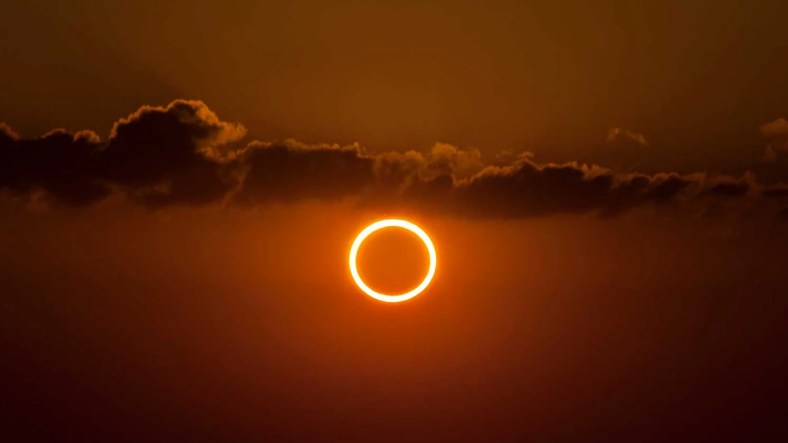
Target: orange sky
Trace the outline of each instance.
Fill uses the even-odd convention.
[[[0,277],[0,391],[5,399],[1,423],[24,441],[469,441],[784,441],[788,242],[788,36],[784,22],[788,3],[779,1],[601,2],[296,2],[22,2],[0,2]],[[437,249],[439,269],[424,294],[393,306],[370,299],[353,284],[346,257],[355,235],[375,219],[405,217],[427,230]],[[423,247],[413,236],[391,233],[370,238],[359,255],[364,278],[381,291],[402,292],[419,282],[427,265]]]
[[[23,423],[44,423],[38,435],[96,435],[134,439],[153,433],[178,439],[257,438],[284,435],[297,440],[334,438],[365,442],[371,435],[390,442],[421,435],[430,440],[476,440],[491,435],[503,439],[549,435],[560,440],[614,435],[669,438],[673,436],[774,435],[783,357],[786,244],[785,229],[760,223],[710,228],[706,221],[683,222],[659,215],[631,216],[609,220],[564,216],[515,221],[471,221],[440,217],[413,217],[431,234],[439,253],[439,271],[427,292],[397,307],[371,300],[354,287],[345,264],[349,244],[359,229],[382,214],[341,205],[308,203],[259,210],[171,209],[152,213],[123,205],[43,214],[4,210],[2,220],[3,345],[14,364],[5,370],[6,391],[15,399],[14,416]],[[756,418],[742,418],[744,407],[760,411]],[[687,407],[699,421],[685,423]],[[716,423],[734,423],[733,431]]]

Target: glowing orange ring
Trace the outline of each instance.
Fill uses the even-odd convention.
[[[351,274],[358,287],[369,296],[383,302],[394,303],[409,300],[424,291],[430,283],[434,276],[436,269],[436,253],[434,245],[428,235],[418,226],[408,221],[397,219],[384,219],[371,224],[361,231],[355,239],[350,250],[349,259],[349,265]],[[397,295],[382,294],[370,288],[362,279],[359,274],[357,267],[357,255],[360,247],[363,242],[369,235],[378,230],[390,227],[395,227],[407,230],[417,235],[426,246],[429,256],[429,268],[426,276],[418,286],[411,290],[405,293]]]

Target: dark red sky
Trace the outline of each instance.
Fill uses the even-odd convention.
[[[788,10],[785,2],[725,2],[710,2],[427,2],[238,2],[198,5],[193,2],[0,2],[0,313],[2,441],[579,441],[786,441],[786,427],[788,212]],[[355,288],[347,268],[347,253],[354,236],[367,224],[386,217],[403,217],[421,225],[434,240],[438,255],[437,277],[424,294],[393,306],[372,300]],[[418,281],[426,260],[413,238],[389,234],[371,239],[362,252],[362,274],[378,287],[398,292]]]

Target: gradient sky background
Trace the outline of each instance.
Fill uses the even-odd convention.
[[[660,160],[703,166],[757,161],[764,145],[757,128],[787,114],[785,1],[721,1],[675,2],[565,2],[234,2],[199,5],[188,1],[140,2],[130,5],[107,2],[6,2],[2,10],[9,19],[2,29],[3,89],[0,112],[21,134],[36,135],[53,127],[90,128],[104,135],[116,118],[144,104],[163,104],[180,97],[202,99],[227,120],[244,122],[255,138],[275,139],[292,137],[307,142],[359,142],[373,149],[423,149],[438,141],[490,151],[530,149],[549,160],[573,160],[604,143],[609,128],[620,127],[647,135]]]
[[[788,3],[780,1],[585,2],[252,2],[9,2],[0,1],[0,271],[2,440],[14,441],[513,441],[786,441],[788,282]],[[393,215],[421,225],[434,239],[439,260],[435,281],[422,296],[394,307],[370,300],[353,285],[345,260],[354,235],[369,223]],[[418,280],[425,258],[414,239],[393,234],[372,239],[362,260],[370,279],[394,292]]]

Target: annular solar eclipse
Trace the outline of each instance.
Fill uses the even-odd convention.
[[[408,221],[399,219],[386,219],[384,220],[376,221],[365,228],[357,235],[351,247],[349,255],[349,266],[352,277],[358,287],[365,293],[371,297],[380,301],[390,303],[395,303],[408,300],[422,293],[430,284],[434,276],[436,269],[436,250],[430,238],[422,228]],[[429,257],[429,265],[426,275],[419,285],[412,289],[404,293],[398,294],[383,294],[371,288],[364,282],[359,273],[357,259],[358,252],[363,242],[368,236],[377,231],[385,228],[397,228],[404,229],[414,234],[420,238],[426,247]]]

